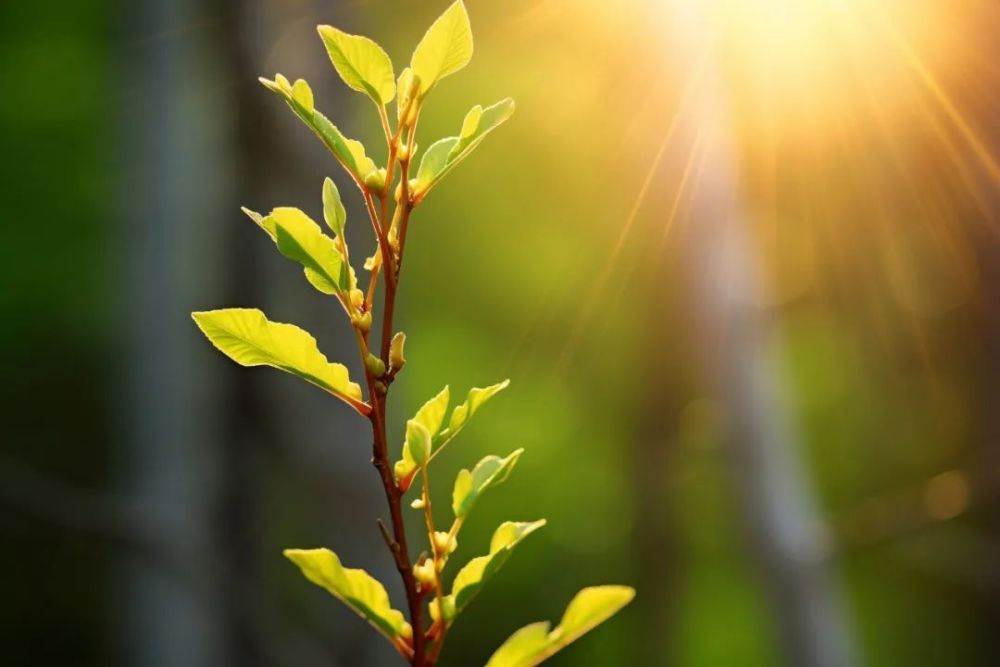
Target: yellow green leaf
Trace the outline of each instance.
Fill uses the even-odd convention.
[[[402,613],[392,607],[386,590],[382,584],[362,569],[344,568],[336,554],[328,549],[286,549],[283,554],[297,565],[308,580],[325,589],[344,603],[397,646],[400,640],[409,641],[412,636],[412,630]]]
[[[301,120],[309,127],[334,155],[344,168],[349,172],[360,187],[364,182],[365,177],[376,169],[374,161],[368,157],[362,144],[356,140],[346,138],[330,120],[320,112],[303,102],[312,99],[312,93],[305,81],[300,79],[293,87],[284,76],[278,74],[273,81],[260,77],[260,82],[270,90],[281,96]],[[298,93],[293,95],[293,89],[298,86]]]
[[[404,489],[408,488],[410,479],[419,466],[423,464],[430,455],[433,439],[440,429],[450,400],[450,390],[448,385],[434,397],[426,402],[407,423],[406,437],[402,449],[402,459],[395,464],[394,470],[397,481]],[[420,446],[419,452],[415,448],[416,444]]]
[[[465,469],[461,469],[454,484],[452,506],[456,518],[460,519],[466,516],[480,496],[487,490],[505,481],[522,453],[524,449],[519,449],[504,458],[493,455],[486,456],[478,462],[472,471]]]
[[[452,169],[469,155],[483,140],[490,132],[510,118],[515,109],[514,101],[509,97],[488,107],[475,106],[465,116],[459,136],[440,139],[429,147],[425,152],[418,167],[417,175],[416,196],[421,197]]]
[[[330,362],[319,350],[315,339],[307,332],[294,325],[269,321],[261,310],[236,308],[191,313],[196,324],[214,346],[238,364],[248,367],[269,366],[298,376],[340,398],[366,416],[370,410],[361,400],[361,386],[350,381],[348,370],[344,365]]]
[[[471,559],[459,572],[454,579],[451,592],[456,614],[462,611],[488,580],[501,568],[517,545],[531,533],[545,525],[547,521],[543,519],[535,522],[505,522],[496,529],[491,540],[489,554]]]
[[[324,219],[331,230],[338,236],[343,236],[346,222],[346,210],[344,206],[338,189],[332,179],[326,178],[323,185],[322,195]]]
[[[442,447],[459,433],[481,406],[494,396],[509,386],[511,380],[505,379],[504,381],[483,388],[473,387],[468,393],[466,401],[454,408],[451,414],[447,428],[437,433],[433,442],[435,451]]]
[[[473,51],[473,39],[467,10],[462,0],[457,0],[432,24],[416,47],[411,59],[411,69],[420,81],[420,97],[424,96],[439,80],[464,68],[471,59]]]
[[[289,207],[281,207],[273,210],[263,221],[262,226],[273,228],[276,244],[282,254],[302,265],[307,279],[319,291],[326,294],[346,293],[350,288],[349,274],[342,255],[337,248],[333,239],[323,234],[319,226],[301,210]]]
[[[541,663],[615,614],[634,598],[635,590],[625,586],[606,585],[586,588],[580,591],[569,604],[559,625],[549,632],[549,622],[533,623],[513,633],[487,662],[486,667],[533,667]]]
[[[349,34],[329,25],[320,25],[318,30],[333,65],[342,79],[350,88],[366,94],[381,107],[387,104],[395,96],[395,81],[392,63],[385,51],[375,41],[363,36]]]

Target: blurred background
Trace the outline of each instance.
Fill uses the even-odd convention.
[[[443,511],[454,473],[486,454],[527,448],[513,477],[480,504],[463,534],[456,562],[484,553],[499,521],[549,518],[548,526],[525,542],[451,633],[441,664],[478,665],[517,627],[557,617],[579,586],[631,583],[639,596],[621,615],[550,662],[555,665],[995,665],[1000,623],[1000,220],[1000,5],[994,0],[468,0],[477,48],[471,66],[437,87],[422,117],[419,144],[456,132],[468,107],[514,96],[518,113],[440,185],[414,217],[397,317],[411,360],[393,390],[395,443],[408,416],[447,382],[454,395],[510,377],[512,381],[435,466]],[[88,1],[58,6],[8,1],[0,6],[0,127],[5,230],[0,273],[3,447],[0,453],[0,661],[7,665],[395,665],[391,647],[282,558],[281,548],[327,546],[385,581],[398,606],[403,596],[373,519],[386,513],[363,419],[290,375],[239,368],[211,349],[188,319],[191,310],[251,305],[313,331],[326,354],[361,373],[342,313],[312,289],[238,210],[297,205],[319,219],[322,178],[334,176],[347,200],[353,257],[372,248],[360,199],[329,154],[256,78],[279,72],[311,81],[319,108],[383,160],[378,122],[368,101],[340,84],[314,31],[318,22],[373,36],[401,67],[444,1],[186,0]]]

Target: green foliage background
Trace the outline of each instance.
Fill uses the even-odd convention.
[[[192,411],[205,431],[184,481],[208,497],[210,552],[239,565],[239,590],[220,589],[200,612],[224,657],[214,664],[382,664],[388,655],[358,620],[303,583],[280,555],[288,544],[328,545],[357,566],[381,557],[373,517],[384,510],[364,433],[348,425],[355,415],[275,376],[249,378],[197,340],[186,316],[222,291],[267,305],[276,318],[308,325],[332,357],[359,371],[337,321],[282,260],[265,259],[268,243],[237,208],[299,203],[318,220],[321,179],[337,177],[356,233],[364,213],[331,160],[255,80],[278,69],[313,81],[318,107],[367,144],[379,135],[366,99],[341,88],[311,27],[323,22],[375,37],[399,63],[440,8],[431,3],[180,3],[166,25],[149,22],[157,14],[95,0],[47,11],[18,2],[0,6],[0,71],[15,74],[0,98],[3,216],[0,358],[4,431],[0,487],[4,605],[0,605],[0,655],[7,664],[114,664],[136,654],[131,637],[147,626],[127,611],[135,562],[162,562],[132,530],[156,524],[157,513],[129,500],[139,489],[132,419],[144,411],[128,380],[139,355],[133,336],[139,294],[190,337],[178,373],[212,399]],[[437,465],[444,480],[487,453],[527,449],[503,493],[483,500],[463,537],[456,563],[485,552],[493,529],[503,520],[548,518],[548,526],[525,542],[455,627],[442,663],[479,665],[510,632],[531,620],[556,619],[578,586],[613,581],[635,585],[640,595],[618,618],[553,660],[552,665],[780,665],[781,642],[735,489],[740,473],[726,459],[720,398],[706,375],[716,342],[691,323],[698,304],[684,252],[688,221],[659,244],[684,156],[667,156],[610,273],[604,273],[690,65],[668,58],[657,13],[638,1],[618,8],[520,1],[469,2],[477,46],[471,67],[442,84],[420,126],[421,145],[454,132],[467,108],[510,94],[519,111],[417,209],[397,320],[407,332],[410,365],[397,384],[395,441],[401,443],[403,419],[448,382],[456,393],[509,376],[513,383]],[[879,275],[880,239],[854,233],[849,263],[821,238],[837,225],[864,227],[864,212],[841,201],[814,235],[813,281],[798,297],[768,310],[786,344],[773,352],[798,423],[810,480],[836,542],[832,557],[864,661],[873,665],[985,664],[996,653],[995,460],[996,327],[988,306],[995,295],[996,255],[980,245],[978,279],[955,306],[918,318],[898,304],[891,279]],[[140,170],[164,157],[144,152],[136,131],[202,135],[207,125],[217,137],[165,168],[182,171],[208,161],[210,178],[198,191],[216,196],[203,219],[179,221],[187,231],[168,265],[135,253],[148,232]],[[143,80],[144,58],[163,49],[191,74],[179,123],[163,125],[136,117],[155,80]],[[927,482],[949,470],[965,471],[973,486],[968,510],[945,522],[927,518]],[[952,210],[971,246],[979,236],[975,203],[957,198]],[[167,588],[188,589],[170,574],[200,566],[181,550],[162,578]],[[968,95],[971,108],[986,128],[996,105]],[[830,162],[827,180],[844,183],[853,165]],[[916,274],[938,276],[934,258],[917,257]],[[252,599],[260,613],[234,614],[232,607]],[[791,204],[780,213],[796,223],[804,213]],[[193,401],[163,394],[157,405]],[[909,211],[890,206],[888,216],[902,220]],[[774,268],[772,282],[795,279]]]

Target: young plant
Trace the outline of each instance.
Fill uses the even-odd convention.
[[[408,615],[394,608],[383,585],[362,569],[345,568],[336,554],[328,549],[289,549],[284,552],[306,577],[345,603],[391,642],[406,661],[415,667],[435,665],[449,630],[483,585],[499,570],[520,542],[546,522],[504,522],[494,532],[488,553],[464,564],[447,588],[443,575],[463,526],[481,495],[507,478],[523,452],[520,448],[503,457],[488,456],[458,474],[452,493],[453,520],[447,528],[436,524],[430,497],[431,464],[486,402],[508,386],[508,381],[470,390],[464,402],[454,407],[446,420],[451,395],[447,386],[408,419],[398,461],[392,464],[386,426],[389,389],[405,363],[405,333],[393,331],[393,317],[411,216],[442,178],[477,147],[484,137],[510,117],[515,105],[509,97],[488,107],[474,106],[466,115],[457,135],[435,141],[423,152],[415,171],[416,129],[427,98],[441,80],[467,66],[474,48],[466,6],[458,0],[435,21],[415,48],[410,64],[396,79],[389,56],[374,41],[324,25],[317,29],[335,70],[349,87],[368,96],[375,106],[387,146],[387,164],[379,168],[360,142],[348,138],[315,107],[312,90],[305,80],[290,81],[280,74],[261,83],[279,96],[332,153],[360,190],[375,238],[375,252],[363,263],[369,279],[364,290],[357,280],[344,234],[346,214],[337,186],[327,177],[322,188],[323,216],[332,236],[299,209],[279,206],[266,215],[242,209],[274,242],[282,255],[302,265],[308,283],[337,302],[350,322],[364,369],[367,399],[344,365],[328,361],[310,334],[291,324],[270,321],[260,310],[239,308],[192,313],[196,324],[216,348],[242,366],[270,366],[298,376],[346,403],[372,424],[374,461],[388,502],[391,528],[377,522],[405,589]],[[571,601],[559,626],[550,631],[547,623],[531,624],[513,634],[488,661],[488,667],[526,667],[540,663],[618,611],[632,599],[635,591],[622,585],[585,588]],[[421,512],[428,543],[426,554],[413,561],[402,510],[405,494],[415,491],[411,507]],[[382,284],[380,335],[373,332],[378,285]],[[394,121],[385,108],[395,101]]]

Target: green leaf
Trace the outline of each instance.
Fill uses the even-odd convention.
[[[386,590],[382,584],[362,569],[344,568],[336,554],[328,549],[287,549],[282,553],[298,566],[307,579],[330,592],[368,622],[398,647],[401,641],[407,646],[413,631],[402,613],[392,607]]]
[[[283,75],[277,74],[273,81],[262,78],[258,80],[270,90],[282,96],[288,105],[305,124],[314,132],[352,176],[361,189],[365,177],[377,169],[374,161],[366,155],[364,147],[359,141],[346,138],[328,118],[305,102],[312,100],[312,91],[304,80],[297,80],[294,88]],[[292,92],[296,86],[298,92]]]
[[[451,595],[454,601],[455,613],[461,612],[489,579],[500,569],[509,557],[515,546],[531,533],[545,525],[547,521],[543,519],[535,522],[505,522],[496,529],[491,540],[489,554],[471,559],[458,573],[453,583]]]
[[[349,34],[328,25],[320,25],[318,30],[333,65],[342,79],[350,88],[366,94],[379,106],[383,106],[393,99],[395,92],[395,78],[391,61],[385,51],[375,42],[367,37]]]
[[[346,210],[342,202],[339,191],[332,179],[326,178],[323,185],[322,195],[324,218],[327,225],[338,237],[343,235],[346,222]]]
[[[433,439],[440,429],[450,400],[450,390],[447,385],[441,392],[424,404],[407,424],[406,436],[402,450],[402,459],[395,464],[394,470],[397,481],[405,491],[408,487],[413,474],[427,459],[431,454]]]
[[[455,482],[453,493],[453,510],[456,518],[460,519],[466,516],[480,496],[488,489],[505,481],[522,453],[524,449],[518,449],[503,459],[492,454],[480,460],[471,472],[467,469],[460,470]]]
[[[329,362],[319,350],[315,339],[307,332],[293,325],[269,321],[261,310],[236,308],[191,313],[197,325],[214,346],[237,363],[245,367],[269,366],[298,376],[340,398],[363,414],[367,414],[371,410],[361,400],[361,386],[350,381],[347,368],[343,364]]]
[[[635,592],[631,587],[607,585],[586,588],[580,591],[569,604],[559,625],[550,632],[548,622],[533,623],[513,633],[487,662],[486,667],[532,667],[541,663],[615,614],[634,598]]]
[[[443,447],[460,432],[479,408],[495,395],[509,386],[510,380],[506,379],[501,382],[484,388],[474,387],[468,392],[467,401],[455,407],[451,414],[448,427],[442,430],[436,435],[433,443],[435,451]]]
[[[439,140],[430,146],[424,154],[417,170],[416,194],[421,197],[453,168],[468,156],[483,140],[490,132],[508,119],[513,114],[515,107],[514,101],[509,97],[485,109],[479,105],[472,108],[464,118],[460,135],[456,137],[449,137]]]
[[[422,98],[439,80],[464,68],[471,59],[473,51],[473,39],[467,10],[462,0],[457,0],[433,23],[416,47],[411,59],[411,68],[420,81],[420,94]]]
[[[343,294],[351,288],[350,279],[346,264],[333,239],[324,234],[318,224],[299,209],[288,207],[281,207],[275,209],[258,224],[273,237],[280,252],[286,257],[302,264],[307,279],[317,290],[325,294]]]

